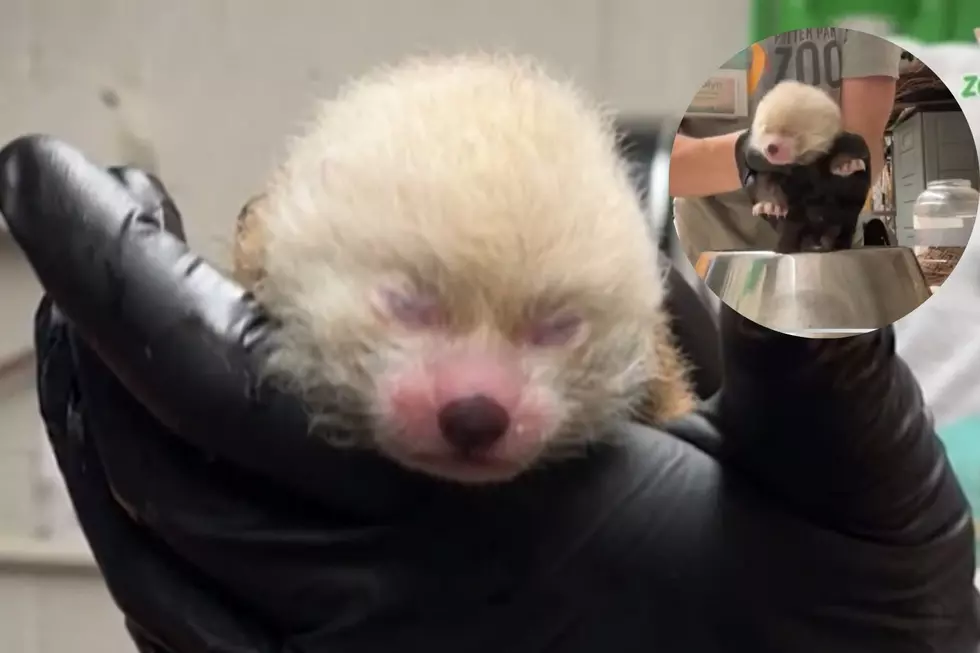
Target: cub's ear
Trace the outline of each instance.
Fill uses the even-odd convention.
[[[252,197],[242,208],[236,219],[235,241],[233,255],[233,275],[235,280],[246,288],[251,289],[264,277],[264,263],[265,241],[264,223],[265,211],[267,204],[265,195],[260,194]]]

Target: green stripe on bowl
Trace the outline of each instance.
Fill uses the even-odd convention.
[[[980,414],[939,430],[939,436],[945,446],[948,459],[972,507],[977,541],[977,550],[978,564],[980,564]]]

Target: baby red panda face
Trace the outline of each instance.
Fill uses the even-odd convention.
[[[807,163],[829,150],[841,129],[841,114],[837,103],[824,90],[792,80],[787,80],[778,84],[762,97],[755,109],[749,144],[772,165],[787,165],[795,163]]]
[[[585,444],[601,436],[612,420],[628,416],[655,369],[652,329],[659,316],[662,289],[655,244],[649,238],[641,208],[607,125],[572,89],[515,60],[461,58],[411,64],[356,87],[324,111],[312,132],[298,141],[268,193],[264,281],[255,294],[281,322],[280,350],[270,367],[302,391],[322,432],[347,444],[372,447],[408,468],[462,482],[478,483],[508,480],[541,460],[580,454]]]
[[[429,286],[397,281],[386,267],[366,276],[343,276],[345,264],[329,273],[302,272],[302,277],[321,280],[284,294],[273,308],[283,323],[277,368],[300,382],[315,416],[329,434],[340,432],[346,444],[374,447],[405,466],[436,476],[469,483],[499,482],[512,478],[541,460],[580,455],[586,444],[601,437],[612,420],[628,417],[655,369],[651,335],[660,292],[657,273],[651,268],[642,278],[621,273],[615,257],[601,258],[593,250],[594,265],[589,265],[581,246],[563,254],[560,246],[526,259],[511,233],[495,243],[515,252],[501,260],[492,259],[493,245],[470,242],[471,260],[462,261],[443,252],[437,257],[446,268],[438,283]],[[373,254],[365,248],[353,256],[386,258],[384,248],[375,241]],[[629,256],[618,264],[630,269]]]
[[[378,350],[380,366],[373,390],[377,421],[375,428],[378,445],[397,460],[426,472],[462,481],[477,482],[506,480],[523,470],[550,448],[554,454],[560,431],[572,422],[571,388],[562,385],[558,374],[584,345],[588,345],[589,330],[585,315],[570,309],[524,316],[523,322],[505,330],[491,306],[478,306],[462,298],[450,300],[430,292],[384,287],[376,289],[373,307],[390,340]],[[568,432],[566,445],[578,438]],[[473,321],[465,326],[467,312]]]
[[[770,164],[778,166],[809,163],[819,155],[828,151],[833,143],[836,131],[828,137],[822,132],[808,132],[770,131],[763,130],[752,134],[752,145]]]
[[[793,135],[763,132],[757,135],[753,134],[756,149],[765,157],[768,162],[774,165],[788,165],[794,163],[798,158],[801,145]]]

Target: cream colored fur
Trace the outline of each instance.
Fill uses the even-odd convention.
[[[840,108],[833,98],[820,88],[793,80],[785,80],[776,85],[760,99],[756,107],[750,136],[756,144],[766,134],[776,134],[793,137],[798,163],[807,163],[826,153],[842,130]],[[755,149],[763,149],[757,145]]]
[[[392,367],[411,365],[435,341],[400,335],[375,315],[370,299],[378,285],[392,283],[434,291],[451,310],[452,321],[442,339],[492,344],[509,340],[535,309],[567,306],[585,317],[588,337],[577,347],[525,351],[527,373],[531,383],[561,397],[562,428],[552,434],[557,450],[598,436],[608,421],[641,410],[646,421],[659,421],[687,411],[693,405],[682,362],[672,345],[661,305],[663,286],[657,266],[657,248],[647,234],[643,212],[619,155],[610,118],[568,83],[549,76],[533,62],[511,57],[479,55],[412,60],[364,77],[321,106],[310,128],[296,140],[263,196],[245,208],[237,241],[236,275],[281,322],[280,350],[269,371],[303,391],[317,420],[344,430],[355,444],[369,444],[386,430],[374,398],[376,377]]]

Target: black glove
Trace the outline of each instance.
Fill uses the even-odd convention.
[[[270,324],[247,292],[196,256],[181,239],[163,228],[166,223],[179,235],[180,216],[160,184],[136,170],[105,171],[68,146],[49,137],[34,136],[17,139],[0,152],[0,210],[46,292],[70,324],[138,400],[178,438],[200,450],[335,508],[340,501],[365,513],[389,509],[404,497],[404,474],[393,471],[394,465],[367,453],[335,450],[311,434],[305,411],[299,400],[258,383],[256,372],[265,354]]]
[[[584,475],[573,463],[484,494],[443,493],[440,503],[424,501],[430,484],[375,455],[338,451],[308,435],[305,414],[296,400],[255,383],[270,327],[246,293],[201,261],[160,225],[177,215],[159,185],[136,171],[104,172],[61,143],[37,137],[19,140],[0,152],[0,208],[49,295],[38,314],[39,377],[46,389],[42,410],[77,512],[109,585],[138,637],[179,653],[282,652],[288,640],[334,642],[330,635],[360,627],[349,647],[385,639],[385,609],[419,599],[435,615],[451,615],[450,604],[465,596],[510,598],[497,591],[536,571],[506,564],[540,549],[554,576],[556,560],[593,564],[621,559],[664,560],[633,555],[660,541],[658,525],[636,517],[683,512],[659,503],[665,497],[689,497],[713,483],[712,467],[699,457],[688,470],[680,453],[655,451],[677,441],[640,432]],[[962,522],[966,504],[951,478],[909,372],[895,358],[891,329],[843,340],[805,340],[768,331],[727,309],[722,312],[725,387],[708,416],[721,426],[725,439],[694,438],[730,462],[733,477],[749,478],[803,518],[868,543],[920,543]],[[409,630],[408,651],[442,638],[433,650],[474,650],[445,643],[492,638],[494,632]],[[962,538],[949,552],[963,568],[970,541]],[[606,535],[584,548],[580,538],[602,522]],[[562,573],[574,579],[582,570],[571,564]],[[412,509],[384,520],[396,505]],[[675,472],[665,486],[664,459]],[[630,606],[650,600],[630,593]],[[539,622],[534,610],[521,623]],[[529,608],[542,606],[531,591]]]
[[[408,506],[422,481],[374,454],[337,450],[309,434],[305,412],[297,400],[256,383],[255,371],[261,363],[270,326],[248,294],[193,255],[179,238],[183,229],[175,206],[157,181],[131,168],[102,171],[66,145],[45,137],[21,138],[0,151],[0,210],[47,292],[37,313],[35,330],[41,410],[56,457],[81,525],[111,592],[141,650],[188,653],[229,651],[277,652],[284,650],[276,635],[280,624],[264,624],[251,614],[250,607],[307,625],[312,618],[296,606],[277,603],[286,581],[307,582],[290,568],[293,563],[362,541],[379,518]],[[329,544],[314,536],[291,538],[289,532],[306,532],[303,525],[328,515],[348,526],[331,531]],[[242,606],[213,593],[213,578],[222,578],[258,605]],[[194,570],[186,560],[208,565],[205,576]],[[328,590],[344,583],[340,578],[324,585]]]
[[[38,383],[48,391],[40,393],[40,408],[57,462],[70,494],[74,510],[114,601],[126,615],[127,625],[140,650],[149,653],[192,653],[246,651],[257,653],[276,653],[282,650],[275,638],[246,615],[240,614],[213,595],[199,577],[187,573],[187,565],[161,549],[150,533],[139,527],[118,499],[118,488],[110,486],[95,436],[80,417],[83,401],[87,408],[94,401],[109,402],[108,413],[119,416],[125,425],[119,434],[138,437],[142,441],[131,443],[139,447],[149,435],[159,445],[171,437],[118,383],[102,385],[110,396],[94,397],[86,390],[84,400],[74,371],[80,362],[77,355],[92,356],[73,345],[71,329],[47,297],[36,312],[35,341],[38,352]],[[96,361],[94,373],[109,374]],[[187,614],[194,614],[193,627],[188,627]],[[134,464],[136,474],[143,473],[143,465]],[[144,479],[156,485],[159,475]]]
[[[759,173],[778,171],[789,167],[794,164],[782,165],[771,164],[763,154],[748,146],[752,129],[746,129],[737,139],[734,147],[736,163],[739,173],[739,177],[743,187],[749,186],[753,181],[755,176]],[[826,156],[832,156],[842,154],[855,158],[859,158],[864,161],[866,168],[865,174],[869,177],[871,168],[870,151],[864,138],[858,134],[849,132],[841,132],[835,140]]]
[[[760,153],[748,146],[749,140],[751,136],[751,129],[746,129],[737,139],[734,147],[735,159],[739,174],[739,178],[743,187],[749,186],[758,172],[763,172],[771,170],[774,168]]]

